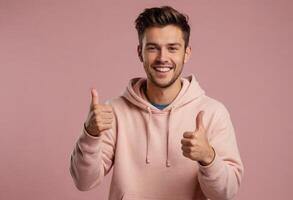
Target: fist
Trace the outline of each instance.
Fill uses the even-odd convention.
[[[113,110],[111,106],[110,105],[100,104],[99,101],[99,97],[97,91],[93,88],[91,91],[91,96],[92,96],[89,113],[87,119],[85,123],[85,128],[90,135],[96,136],[100,136],[102,132],[102,131],[107,130],[112,128],[112,124],[114,117]]]
[[[207,165],[211,163],[213,161],[215,154],[213,147],[211,147],[208,141],[206,134],[206,130],[203,123],[203,111],[199,112],[196,118],[196,130],[195,130],[191,132],[185,132],[183,135],[183,139],[181,140],[183,155],[184,156],[192,160],[198,161],[201,165]]]

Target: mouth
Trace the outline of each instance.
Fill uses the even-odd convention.
[[[174,67],[170,66],[154,66],[153,69],[158,72],[162,73],[166,73],[172,70]]]

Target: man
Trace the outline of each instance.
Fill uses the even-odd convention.
[[[189,43],[190,28],[187,21],[187,17],[169,6],[145,9],[136,20],[136,27],[140,41],[137,50],[139,58],[143,65],[147,78],[136,78],[132,79],[123,95],[105,104],[100,103],[97,91],[92,89],[92,99],[89,114],[71,157],[70,171],[78,190],[89,190],[100,183],[113,166],[113,174],[109,198],[113,200],[128,199],[136,200],[149,199],[184,200],[195,199],[230,199],[235,196],[240,185],[243,172],[243,166],[241,161],[233,128],[228,111],[223,104],[205,95],[194,76],[181,77],[183,66],[188,60],[191,54]]]

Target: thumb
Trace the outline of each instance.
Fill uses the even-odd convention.
[[[200,129],[204,128],[203,119],[203,117],[204,111],[201,111],[197,114],[196,119],[196,130],[194,131],[198,131]]]
[[[92,100],[91,101],[91,105],[99,104],[99,97],[98,93],[95,88],[92,88],[91,91]]]

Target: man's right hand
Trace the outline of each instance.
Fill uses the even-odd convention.
[[[114,118],[113,110],[111,106],[110,105],[100,104],[99,101],[99,97],[97,91],[93,88],[92,87],[91,92],[92,100],[90,106],[90,110],[86,121],[85,124],[86,131],[91,135],[96,136],[100,136],[102,131],[113,128],[112,127],[112,123]]]

